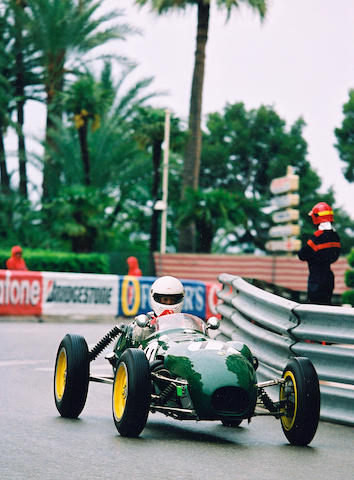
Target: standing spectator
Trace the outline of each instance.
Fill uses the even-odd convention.
[[[22,257],[22,248],[19,246],[13,246],[11,250],[11,257],[6,261],[6,265],[7,269],[16,270],[28,270],[28,269],[24,260]]]
[[[139,277],[142,276],[142,272],[140,268],[139,267],[137,258],[133,256],[131,256],[127,258],[127,263],[129,268],[128,275]]]
[[[341,247],[339,236],[332,226],[334,219],[333,210],[326,202],[320,202],[315,205],[309,213],[313,223],[318,228],[298,253],[299,260],[308,261],[309,274],[308,279],[307,302],[316,304],[330,305],[334,286],[334,276],[330,266],[333,263],[338,259]]]

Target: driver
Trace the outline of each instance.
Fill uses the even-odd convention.
[[[184,288],[181,282],[177,278],[170,276],[164,276],[157,279],[152,285],[150,292],[150,300],[153,311],[155,317],[169,313],[181,313],[184,300]]]
[[[134,321],[133,330],[133,341],[142,341],[155,330],[156,320],[159,316],[176,313],[181,313],[184,301],[184,295],[185,291],[182,283],[177,278],[170,276],[163,276],[159,278],[152,284],[150,292],[150,301],[153,311],[146,313],[150,320],[150,326],[144,327],[139,327]]]

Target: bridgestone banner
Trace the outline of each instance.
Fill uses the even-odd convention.
[[[119,284],[117,275],[106,275],[63,273],[42,272],[43,280],[43,308],[42,313],[45,315],[67,315],[71,314],[94,315],[117,315],[118,311]]]

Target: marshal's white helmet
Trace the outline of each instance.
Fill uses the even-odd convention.
[[[150,297],[151,305],[156,316],[160,316],[165,310],[171,310],[175,313],[180,313],[182,309],[184,300],[184,288],[181,282],[177,278],[170,276],[164,276],[157,279],[151,286]]]

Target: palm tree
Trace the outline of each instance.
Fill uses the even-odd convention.
[[[153,166],[152,173],[152,182],[151,197],[154,206],[159,197],[160,191],[160,170],[162,155],[162,145],[164,138],[164,134],[165,112],[161,109],[154,109],[151,107],[140,107],[138,114],[133,123],[135,133],[135,137],[139,145],[143,149],[151,149],[152,161]],[[153,252],[157,250],[158,240],[158,220],[159,212],[153,208],[150,227],[150,256],[152,257]],[[153,265],[150,257],[150,267]]]
[[[11,108],[12,99],[14,97],[9,79],[9,66],[11,63],[11,56],[7,48],[9,37],[9,28],[6,16],[6,13],[0,15],[0,186],[2,192],[8,192],[10,187],[10,178],[7,170],[5,146],[4,145],[4,138],[10,122]]]
[[[99,108],[102,95],[98,84],[95,80],[92,74],[89,72],[84,75],[79,77],[77,81],[73,84],[69,90],[66,105],[66,109],[68,113],[73,115],[75,127],[78,132],[81,156],[84,176],[84,183],[87,187],[91,185],[91,175],[90,154],[88,146],[88,137],[89,127],[91,123],[91,130],[94,131],[99,128],[100,122]]]
[[[198,14],[194,70],[193,74],[189,113],[189,124],[187,141],[185,153],[182,189],[182,200],[184,200],[187,188],[194,190],[198,189],[199,179],[201,144],[201,116],[204,75],[205,52],[208,36],[210,5],[210,0],[136,0],[137,4],[144,5],[150,2],[153,9],[162,14],[173,9],[184,9],[189,5],[197,5]],[[215,0],[219,7],[226,7],[228,18],[233,8],[237,8],[243,3],[259,13],[262,20],[265,17],[267,9],[267,0]],[[192,222],[180,227],[179,251],[194,251],[195,247],[195,229]]]
[[[10,187],[10,179],[7,168],[5,147],[4,138],[8,123],[8,112],[3,107],[7,99],[5,90],[1,84],[1,77],[0,80],[0,99],[2,105],[0,105],[0,186],[2,191],[9,191]]]
[[[54,148],[52,132],[56,125],[55,118],[61,118],[62,112],[62,106],[59,100],[60,94],[63,90],[66,77],[77,70],[79,58],[82,61],[85,54],[113,39],[124,39],[126,34],[132,30],[127,24],[106,25],[121,16],[122,12],[114,11],[100,15],[96,12],[102,2],[90,0],[27,0],[27,26],[31,33],[31,38],[40,56],[46,100],[47,111],[46,132],[46,145]],[[49,149],[46,149],[44,161],[43,182],[43,198],[48,199],[56,195],[60,173],[60,167],[53,156],[49,154]]]
[[[15,78],[14,82],[15,86],[17,121],[18,150],[19,164],[19,176],[20,180],[19,191],[26,199],[28,195],[27,188],[27,174],[26,167],[27,159],[25,143],[25,138],[23,130],[24,124],[24,107],[26,100],[26,74],[25,76],[26,69],[25,65],[26,61],[26,42],[24,28],[24,14],[25,2],[22,0],[15,1],[11,0],[10,3],[14,19],[14,54],[15,60],[14,64],[15,74]]]
[[[161,175],[162,153],[163,153],[162,146],[164,140],[165,120],[165,113],[164,109],[158,109],[148,106],[138,108],[137,114],[132,123],[134,131],[134,136],[141,148],[151,152],[152,162],[152,179],[151,196],[153,207],[161,195],[160,181]],[[153,253],[157,251],[158,247],[158,219],[160,212],[153,208],[152,211],[150,227],[150,246],[149,250],[150,256],[150,274],[155,276]],[[183,135],[178,118],[172,116],[171,121],[171,148],[178,148],[181,143]]]
[[[8,62],[3,66],[7,70],[6,77],[12,91],[13,99],[11,103],[14,104],[16,112],[16,122],[12,123],[16,130],[18,141],[19,177],[19,192],[22,197],[27,198],[28,194],[27,189],[27,156],[23,129],[24,125],[24,109],[26,101],[30,98],[36,99],[36,86],[38,83],[36,56],[28,37],[28,33],[26,29],[25,10],[27,4],[25,0],[6,0],[3,3],[7,27],[7,34],[2,36],[2,41],[4,45],[3,54],[8,55]]]

